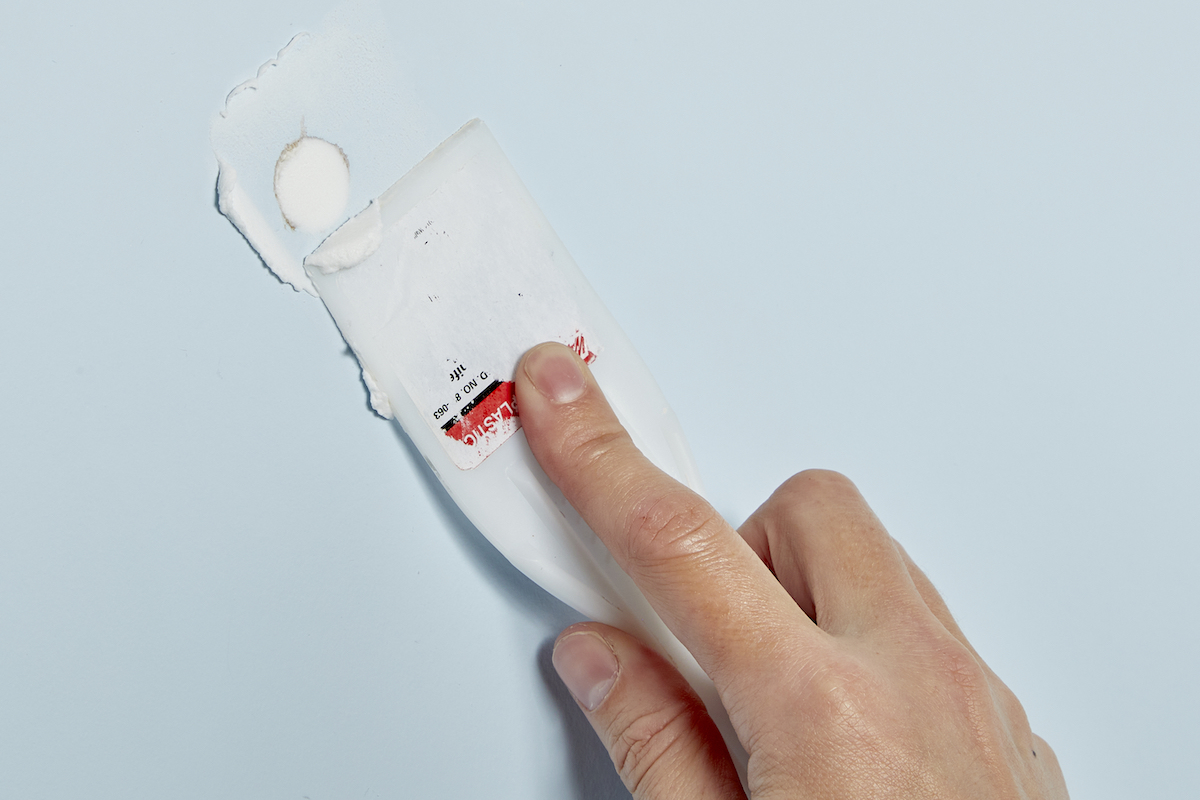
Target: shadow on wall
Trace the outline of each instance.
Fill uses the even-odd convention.
[[[562,729],[570,755],[569,773],[574,777],[570,800],[623,800],[631,796],[616,773],[609,756],[587,719],[556,674],[551,661],[554,640],[559,631],[583,617],[539,587],[503,557],[460,510],[399,423],[392,419],[392,429],[411,461],[418,466],[418,472],[441,517],[482,577],[524,615],[543,624],[548,634],[537,654],[537,668],[549,694],[561,715]]]

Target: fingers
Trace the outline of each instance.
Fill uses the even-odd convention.
[[[736,772],[718,730],[684,679],[660,656],[629,635],[598,623],[581,623],[565,630],[556,642],[553,655],[554,667],[577,701],[608,750],[627,788],[638,800],[744,798]]]
[[[788,480],[744,523],[739,532],[771,570],[799,607],[824,630],[835,635],[863,631],[896,615],[921,607],[922,599],[907,568],[904,557],[851,481],[836,473],[816,470],[803,472]]]
[[[705,501],[655,467],[638,451],[616,418],[586,365],[568,347],[545,343],[526,353],[515,379],[522,424],[532,451],[544,470],[641,589],[663,619],[723,692],[735,681],[751,693],[767,659],[779,656],[770,644],[811,625],[747,545]]]

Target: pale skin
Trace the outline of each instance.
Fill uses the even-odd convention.
[[[836,473],[810,470],[790,478],[736,531],[707,502],[653,466],[632,444],[583,361],[563,345],[543,344],[526,353],[515,378],[522,423],[534,456],[713,680],[749,758],[748,783],[753,800],[895,798],[998,800],[1062,800],[1068,796],[1055,754],[1031,729],[1021,704],[972,648],[931,583],[881,524],[851,481]],[[615,628],[588,622],[566,628],[555,643],[553,665],[606,746],[625,784],[638,800],[746,797],[724,744],[702,705],[680,675],[650,648]]]

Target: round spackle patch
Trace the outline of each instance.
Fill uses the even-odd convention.
[[[340,147],[323,139],[307,136],[303,136],[285,147],[277,160],[274,176],[274,191],[285,220],[290,227],[305,232],[320,232],[341,221],[349,196],[349,173],[348,160]]]

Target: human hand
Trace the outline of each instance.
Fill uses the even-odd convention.
[[[517,371],[516,388],[525,435],[538,461],[714,682],[749,758],[748,782],[752,798],[942,798],[1060,800],[1068,794],[1054,753],[1030,728],[1019,701],[973,650],[931,583],[885,530],[851,482],[836,473],[808,471],[789,479],[736,532],[704,500],[657,469],[633,446],[583,362],[563,345],[543,344],[528,352]],[[617,628],[583,622],[562,632],[555,645],[553,664],[608,749],[625,784],[641,800],[744,797],[720,734],[683,678],[659,655]]]

